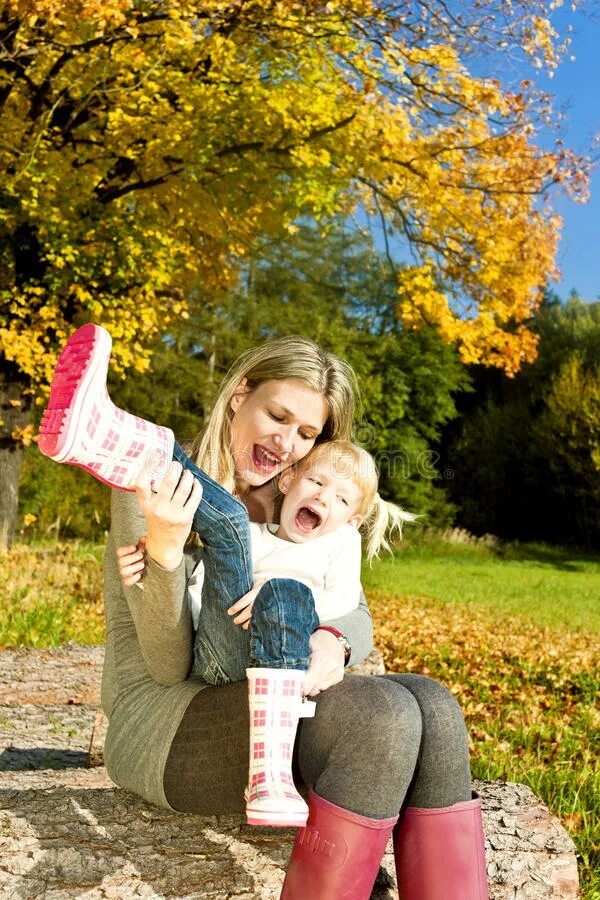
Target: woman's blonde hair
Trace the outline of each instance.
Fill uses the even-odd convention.
[[[294,471],[301,472],[309,465],[322,460],[330,462],[336,475],[349,478],[357,485],[362,496],[356,513],[364,518],[360,531],[364,535],[366,554],[369,561],[378,556],[381,549],[392,551],[390,540],[395,534],[401,539],[403,523],[415,521],[418,517],[395,504],[382,499],[378,492],[379,476],[374,459],[366,450],[347,440],[334,440],[314,447],[309,454],[297,463]]]
[[[329,415],[316,442],[350,438],[358,393],[356,377],[351,367],[333,354],[325,351],[312,341],[298,336],[292,336],[272,340],[243,353],[230,369],[220,386],[215,402],[203,432],[197,436],[189,454],[196,464],[233,494],[236,489],[234,462],[230,452],[232,411],[231,400],[240,383],[246,378],[248,388],[252,389],[269,380],[299,379],[323,395],[329,407]]]

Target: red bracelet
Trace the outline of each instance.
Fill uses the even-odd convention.
[[[326,631],[335,636],[342,646],[344,650],[344,667],[348,664],[351,654],[351,647],[349,642],[345,636],[338,630],[330,626],[318,626],[317,630],[321,630]]]

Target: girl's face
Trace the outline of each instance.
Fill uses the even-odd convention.
[[[332,533],[346,523],[358,528],[364,519],[358,512],[363,495],[359,486],[346,469],[330,459],[324,458],[313,462],[309,460],[295,473],[287,472],[282,475],[279,482],[280,490],[286,495],[283,501],[277,535],[283,539],[297,543],[303,543],[316,537]]]
[[[245,378],[240,384],[230,402],[233,415],[231,423],[231,450],[233,457],[239,491],[262,485],[307,454],[326,423],[329,413],[327,401],[322,394],[298,379],[291,378],[282,380],[268,380],[252,390],[248,388]]]

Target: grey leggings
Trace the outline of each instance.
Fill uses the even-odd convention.
[[[414,674],[380,676],[346,676],[343,681],[318,695],[316,718],[301,720],[295,751],[295,774],[298,782],[313,787],[318,794],[334,804],[375,819],[395,816],[402,806],[438,808],[471,799],[468,741],[462,713],[453,695],[437,681]],[[246,681],[202,690],[190,703],[173,741],[164,773],[164,787],[168,802],[177,810],[205,815],[240,813],[245,809],[243,795],[248,773],[248,710]]]

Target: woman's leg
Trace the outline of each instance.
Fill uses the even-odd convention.
[[[309,797],[308,825],[297,834],[282,894],[282,900],[302,900],[307,896],[328,900],[368,900],[388,840],[396,823],[399,810],[413,775],[421,738],[421,721],[419,708],[412,695],[399,685],[379,679],[347,676],[342,683],[323,693],[318,710],[319,720],[303,722],[298,757],[302,773],[314,786]]]
[[[413,777],[421,741],[421,718],[419,708],[413,696],[401,686],[385,679],[347,675],[343,681],[316,696],[316,717],[301,720],[296,748],[295,769],[298,782],[311,787],[328,801],[364,816],[381,819],[397,815]],[[176,810],[208,815],[244,812],[243,792],[248,774],[249,724],[246,682],[203,689],[190,703],[174,739],[165,768],[164,782],[167,799]]]
[[[400,820],[394,832],[394,847],[400,900],[488,900],[481,804],[478,797],[472,797],[467,735],[462,714],[456,701],[445,687],[429,678],[414,674],[384,676],[385,680],[392,681],[410,691],[419,705],[423,727],[420,751],[414,778],[408,791]]]
[[[243,814],[245,807],[244,793],[248,780],[249,736],[249,716],[247,686],[245,681],[216,687],[210,686],[200,691],[189,704],[174,738],[166,763],[163,782],[166,797],[170,805],[178,811],[207,815]]]
[[[316,697],[316,717],[301,721],[296,758],[298,778],[316,792],[310,796],[308,826],[298,832],[282,897],[290,898],[312,896],[325,900],[336,900],[343,895],[356,900],[368,899],[387,840],[415,770],[421,737],[420,709],[412,694],[390,680],[348,675],[344,680]],[[164,785],[168,802],[178,810],[206,815],[242,812],[241,791],[247,770],[248,718],[244,685],[234,684],[202,691],[190,704],[173,742],[165,770]]]
[[[406,806],[424,808],[440,808],[471,799],[471,775],[470,770],[468,736],[460,706],[449,690],[437,681],[417,674],[409,673],[380,676],[387,681],[392,681],[411,693],[419,707],[422,724],[422,736],[416,770],[405,800]]]
[[[364,676],[347,675],[342,682],[329,688],[317,697],[317,712],[315,718],[303,720],[300,725],[297,749],[297,767],[302,781],[313,787],[316,793],[332,803],[364,816],[380,819],[397,816],[413,779],[421,742],[422,726],[421,713],[414,696],[401,685],[390,680]]]

